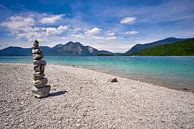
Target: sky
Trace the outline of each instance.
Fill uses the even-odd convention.
[[[53,47],[58,44],[64,44],[69,41],[80,42],[84,45],[93,47],[102,50],[108,50],[114,52],[124,52],[128,50],[137,43],[147,43],[169,37],[186,38],[194,37],[194,0],[0,0],[0,49],[10,46],[31,47],[34,40],[37,39],[40,41],[40,45]]]

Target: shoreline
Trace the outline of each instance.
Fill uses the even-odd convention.
[[[48,80],[48,84],[51,85],[51,89],[50,96],[42,99],[38,99],[33,96],[31,92],[32,84],[33,66],[32,64],[14,63],[0,63],[0,124],[0,128],[53,128],[51,129],[66,128],[73,129],[78,128],[82,129],[93,128],[103,129],[108,128],[120,129],[125,128],[172,128],[194,128],[193,122],[194,120],[194,94],[191,92],[185,92],[171,89],[143,82],[112,75],[92,70],[82,68],[78,68],[70,66],[56,65],[47,65],[45,73]],[[115,77],[118,79],[118,82],[111,83],[110,80]]]
[[[162,82],[150,80],[146,79],[142,79],[140,76],[140,78],[136,78],[131,76],[132,77],[127,77],[124,75],[122,75],[118,73],[114,74],[108,71],[98,69],[94,68],[86,67],[77,65],[73,65],[57,64],[46,64],[49,65],[63,66],[67,66],[70,67],[83,69],[95,71],[100,72],[105,74],[109,74],[110,75],[119,77],[131,80],[143,82],[157,86],[166,88],[170,89],[175,90],[186,92],[190,92],[194,93],[194,88],[192,89],[185,86],[181,86],[177,87],[174,85],[169,85]],[[4,62],[6,63],[0,63],[1,64],[20,64],[18,65],[26,64],[30,65],[32,63],[8,63]]]
[[[127,77],[124,75],[118,74],[114,74],[110,72],[96,69],[94,68],[89,68],[77,66],[75,67],[80,68],[96,71],[101,72],[107,74],[114,75],[112,76],[117,76],[123,78],[125,78],[131,80],[144,82],[150,84],[151,84],[162,87],[174,90],[182,91],[186,92],[190,92],[194,93],[194,87],[193,89],[189,88],[185,87],[187,86],[182,86],[176,87],[175,85],[171,85],[165,84],[161,82],[150,80],[152,79],[148,80],[148,78],[146,81],[146,79],[131,77]]]

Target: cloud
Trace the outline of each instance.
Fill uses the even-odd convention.
[[[106,35],[111,36],[115,36],[115,33],[114,32],[110,32]]]
[[[126,17],[122,19],[121,19],[120,23],[123,24],[131,24],[135,22],[136,21],[136,17]]]
[[[114,40],[118,38],[115,36],[110,36],[105,38],[107,40]]]
[[[46,32],[46,35],[55,34],[59,34],[69,29],[69,27],[65,25],[59,25],[61,26],[54,28],[56,27],[49,27],[45,28]]]
[[[78,38],[82,38],[86,37],[82,34],[72,34],[69,36],[73,37]],[[64,37],[64,39],[65,39],[65,38]]]
[[[58,15],[51,15],[44,17],[40,19],[40,23],[45,24],[49,24],[54,23],[59,20],[61,20],[64,15],[65,14],[62,14]]]
[[[124,33],[127,35],[135,35],[139,33],[138,31],[128,31]]]
[[[47,37],[51,35],[55,35],[60,34],[69,29],[69,26],[65,25],[62,25],[54,27],[48,27],[50,26],[45,27],[41,27],[37,26],[41,23],[35,21],[38,21],[34,15],[24,16],[17,15],[15,16],[11,16],[8,20],[1,23],[0,22],[0,26],[5,27],[11,34],[12,35],[16,37],[16,39],[19,39],[24,38],[29,40],[29,41],[33,40],[37,38],[41,38],[43,40],[47,38]]]
[[[78,27],[74,27],[73,30],[73,31],[78,32],[78,31],[82,31],[82,29]]]
[[[96,39],[101,40],[107,42],[107,40],[116,40],[117,38],[113,32],[104,30],[103,29],[103,32],[101,28],[94,27],[96,28],[93,28],[89,30],[85,31],[84,36],[85,37],[96,40]]]
[[[5,27],[9,29],[17,30],[23,28],[24,27],[25,28],[29,26],[31,26],[35,24],[35,20],[31,17],[30,16],[26,17],[22,16],[11,16],[8,21],[4,22],[3,21],[0,25]]]
[[[92,35],[99,34],[100,33],[102,29],[96,27],[94,28],[93,28],[89,30],[86,31],[85,34]]]

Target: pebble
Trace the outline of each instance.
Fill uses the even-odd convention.
[[[55,129],[60,128],[67,128],[65,129],[74,128],[113,128],[113,124],[117,128],[153,128],[193,128],[193,112],[194,98],[193,93],[177,91],[165,88],[161,88],[158,92],[155,87],[147,84],[148,86],[141,88],[136,81],[131,81],[124,83],[121,78],[118,78],[120,83],[113,83],[119,86],[117,87],[111,87],[110,84],[112,84],[110,81],[104,82],[112,77],[108,76],[102,76],[103,80],[99,78],[99,82],[95,86],[89,83],[85,85],[85,81],[92,82],[94,83],[93,78],[90,78],[91,72],[80,72],[80,75],[73,75],[74,71],[69,72],[66,66],[57,66],[61,69],[54,70],[54,66],[48,66],[48,77],[53,79],[51,84],[56,86],[56,92],[66,89],[69,93],[65,96],[61,95],[49,97],[44,99],[35,99],[35,98],[25,94],[26,91],[30,91],[30,87],[33,86],[31,81],[32,65],[28,65],[24,67],[19,76],[20,82],[10,77],[13,72],[17,73],[17,71],[13,71],[9,73],[4,69],[9,69],[12,65],[8,66],[2,64],[0,72],[8,74],[0,77],[2,81],[6,78],[10,78],[10,81],[5,81],[0,91],[1,92],[0,101],[0,109],[9,109],[13,106],[13,110],[9,110],[5,113],[0,115],[1,120],[0,124],[0,128],[20,129],[21,128],[51,128]],[[20,106],[21,101],[25,102],[24,110],[19,111],[16,107]],[[82,115],[89,104],[88,113],[91,116],[83,117]],[[52,116],[64,116],[63,120],[57,119],[53,121]],[[77,103],[81,103],[78,108],[74,113],[72,110]],[[18,120],[22,118],[24,126],[20,128]],[[83,91],[81,95],[77,94],[80,92],[79,88],[83,85]],[[126,102],[127,108],[120,109],[119,106],[125,104]],[[82,78],[84,74],[89,74],[88,77]],[[137,90],[132,90],[131,86],[137,88]],[[161,116],[160,111],[166,114]],[[143,120],[139,120],[140,116],[142,116]],[[76,122],[80,118],[82,122]],[[9,105],[8,101],[14,102]],[[67,69],[68,74],[63,71]],[[110,99],[114,103],[109,103]],[[142,103],[144,99],[147,103]],[[16,65],[21,67],[25,65]],[[112,95],[112,91],[114,91],[114,96]],[[25,92],[21,92],[23,88]],[[9,95],[7,91],[11,91]],[[179,97],[183,95],[183,99]],[[25,112],[28,108],[29,112]],[[104,115],[105,111],[108,115]],[[164,123],[160,121],[164,119]],[[18,85],[19,82],[23,85]],[[140,104],[140,107],[135,105]],[[94,106],[96,110],[92,109]],[[69,80],[65,79],[66,76]],[[75,101],[79,99],[81,101]],[[152,120],[156,118],[156,121]],[[79,127],[76,127],[77,123]],[[11,128],[10,125],[14,125]],[[9,114],[9,116],[5,115]]]
[[[9,123],[5,123],[4,126],[9,126]]]
[[[117,78],[113,78],[112,77],[111,82],[118,82]]]
[[[36,124],[32,122],[33,123],[30,123],[31,126]]]

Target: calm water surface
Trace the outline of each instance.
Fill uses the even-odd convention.
[[[157,84],[174,88],[181,88],[181,89],[185,87],[193,91],[194,91],[194,57],[143,57],[117,56],[103,57],[87,56],[48,56],[44,58],[47,62],[47,64],[73,65],[75,65],[91,69],[95,69],[101,71],[117,75],[129,78],[137,79]],[[0,57],[0,62],[13,63],[32,63],[32,61],[31,57],[25,56],[12,56],[14,57],[2,56],[4,57]]]

